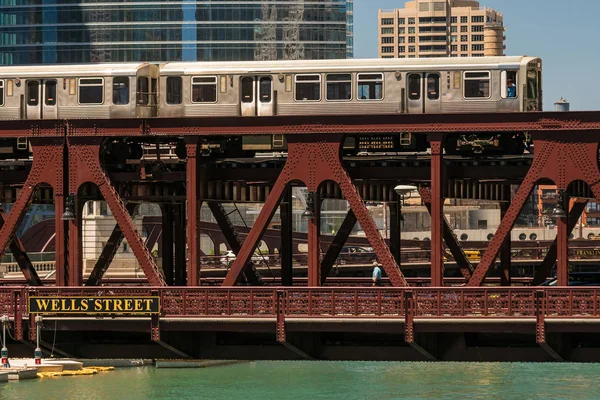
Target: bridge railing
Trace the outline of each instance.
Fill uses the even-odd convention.
[[[107,287],[85,288],[49,287],[45,288],[3,287],[0,291],[0,314],[14,317],[17,313],[26,317],[29,296],[61,297],[90,296],[159,296],[161,301],[161,316],[166,317],[258,318],[273,317],[282,312],[288,317],[309,318],[403,318],[409,311],[414,317],[433,318],[520,318],[535,317],[540,312],[549,318],[600,318],[600,287],[580,288],[534,288],[520,287],[502,288],[498,287],[478,288],[348,288],[285,288],[281,287],[261,288],[236,287],[232,288],[202,287],[196,288],[174,287],[165,288],[149,287]]]

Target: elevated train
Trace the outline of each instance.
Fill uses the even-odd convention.
[[[487,112],[521,112],[542,110],[542,61],[538,57],[507,57],[398,59],[317,60],[250,62],[214,62],[150,64],[146,63],[0,67],[0,120],[23,119],[135,118],[234,117],[309,115],[400,114]],[[449,137],[445,149],[447,153],[492,151],[518,155],[524,151],[527,140],[524,132],[516,134],[490,134]],[[374,138],[347,137],[344,148],[350,151],[423,151],[428,147],[424,137],[406,132]],[[204,148],[209,152],[231,153],[265,151],[285,151],[286,143],[284,136],[266,136],[207,139]],[[0,158],[17,157],[29,153],[26,140],[5,141],[0,144]]]

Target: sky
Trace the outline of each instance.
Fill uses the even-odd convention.
[[[481,0],[479,5],[492,8],[504,14],[504,22],[506,29],[506,55],[525,55],[542,57],[543,62],[544,110],[553,110],[555,101],[563,97],[570,102],[572,111],[587,110],[600,110],[600,0]],[[354,0],[354,18],[355,58],[377,58],[377,15],[379,9],[389,10],[403,7],[405,0]]]

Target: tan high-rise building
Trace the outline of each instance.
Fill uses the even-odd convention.
[[[378,25],[379,33],[379,58],[469,57],[497,56],[504,55],[504,37],[503,15],[495,10],[480,6],[479,1],[465,0],[413,0],[405,3],[405,8],[388,11],[379,10],[379,21]]]

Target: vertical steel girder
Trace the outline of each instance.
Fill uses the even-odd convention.
[[[431,133],[429,136],[431,152],[431,206],[430,210],[431,216],[431,287],[439,287],[443,286],[444,269],[443,254],[444,249],[443,244],[444,220],[443,207],[444,201],[443,182],[443,147],[444,133]]]
[[[196,286],[200,285],[200,270],[201,264],[198,225],[199,227],[201,200],[201,190],[205,181],[198,164],[198,148],[199,138],[195,136],[185,138],[186,152],[187,156],[186,173],[186,190],[187,204],[186,208],[187,226],[186,232],[187,244],[187,271],[186,280],[188,286]]]
[[[153,258],[136,229],[132,219],[126,209],[118,193],[111,184],[100,163],[100,146],[102,142],[102,137],[68,137],[69,161],[69,192],[77,194],[80,186],[86,182],[91,182],[97,185],[102,195],[112,212],[149,282],[153,286],[165,286],[166,283]],[[71,244],[68,249],[77,255],[70,255],[70,260],[76,264],[70,264],[76,275],[72,276],[69,283],[73,286],[81,286],[81,266],[80,239],[77,245]],[[74,232],[79,239],[77,223],[71,220],[69,233]]]
[[[123,240],[124,236],[119,225],[115,224],[112,232],[86,283],[84,284],[87,286],[96,286],[100,285],[104,275],[111,263],[115,255]],[[138,204],[133,203],[128,203],[126,206],[127,211],[132,217]]]
[[[186,206],[184,203],[179,203],[174,205],[174,234],[173,238],[174,242],[174,260],[175,264],[174,267],[174,284],[177,286],[184,286],[186,283],[186,244],[185,236],[186,230],[185,212]],[[199,255],[202,255],[201,251]]]
[[[61,284],[65,275],[64,250],[61,246],[64,242],[64,234],[63,223],[61,219],[64,208],[63,190],[64,186],[63,178],[64,138],[30,138],[33,154],[33,163],[31,169],[19,195],[14,204],[8,216],[2,215],[3,223],[0,229],[0,257],[4,254],[8,245],[17,256],[19,264],[29,284],[40,285],[40,280],[24,252],[22,245],[15,236],[15,232],[29,206],[37,186],[42,183],[47,183],[53,187],[55,194],[56,254],[57,284]]]
[[[316,135],[288,135],[288,159],[280,175],[274,185],[258,217],[225,279],[223,285],[232,286],[238,281],[245,264],[249,261],[251,256],[281,200],[284,191],[289,183],[299,181],[305,184],[309,192],[318,193],[319,186],[326,181],[332,181],[337,183],[357,218],[393,286],[407,286],[407,283],[362,200],[341,162],[341,146],[344,135],[338,134]],[[309,221],[309,281],[315,285],[320,285],[320,250],[318,246],[318,227],[316,218]],[[317,199],[315,215],[318,215],[319,202]],[[314,239],[310,240],[310,233],[312,229]]]
[[[577,180],[587,182],[596,199],[600,201],[600,172],[597,159],[598,149],[597,132],[575,131],[568,132],[562,131],[540,131],[532,133],[536,150],[533,162],[519,189],[493,237],[472,276],[467,286],[481,286],[490,268],[494,263],[499,252],[505,240],[509,236],[513,226],[536,183],[541,179],[550,179],[555,183],[559,190],[566,190],[569,184]],[[564,276],[568,270],[568,237],[566,221],[561,221],[557,238],[557,246],[558,266]]]
[[[389,246],[391,252],[394,258],[399,266],[401,263],[401,226],[402,222],[401,217],[401,209],[400,200],[398,199],[394,202],[389,202],[390,227]],[[396,198],[398,197],[396,194]]]
[[[511,254],[512,250],[511,235],[509,234],[505,239],[504,243],[502,246],[500,254],[501,264],[501,286],[511,286]],[[509,207],[509,203],[503,202],[500,203],[501,219],[504,218]]]
[[[229,246],[236,255],[236,257],[239,253],[243,243],[236,230],[233,224],[226,213],[221,203],[213,201],[208,201],[207,204],[219,226],[220,227]],[[248,282],[254,286],[263,285],[260,275],[254,266],[251,260],[245,264],[243,272]]]
[[[168,285],[174,285],[174,250],[173,233],[174,233],[173,208],[172,204],[164,204],[161,206],[162,216],[162,224],[161,245],[162,267],[165,278]]]
[[[346,241],[350,235],[356,223],[357,219],[353,211],[349,210],[346,216],[328,249],[323,259],[321,266],[321,284],[325,283],[327,278]]]
[[[16,260],[29,286],[41,286],[42,283],[27,254],[24,249],[23,245],[18,237],[14,235],[9,244],[9,248]],[[4,221],[6,221],[7,217],[0,203],[0,228],[4,225]]]
[[[452,230],[448,224],[444,216],[443,217],[443,236],[444,240],[456,262],[462,274],[467,280],[469,280],[474,269],[467,257],[463,249]],[[418,189],[422,200],[429,212],[431,212],[431,190],[427,187],[423,187]]]
[[[536,270],[532,285],[538,285],[546,281],[552,268],[557,260],[557,238],[555,238],[544,259],[540,266]],[[587,199],[581,199],[578,201],[574,202],[569,213],[568,221],[567,236],[569,236],[575,227],[576,224],[587,205],[588,201]]]
[[[293,220],[293,207],[292,188],[288,187],[285,192],[280,206],[281,226],[281,245],[280,249],[281,261],[281,284],[284,286],[293,286],[293,228],[292,224]]]

